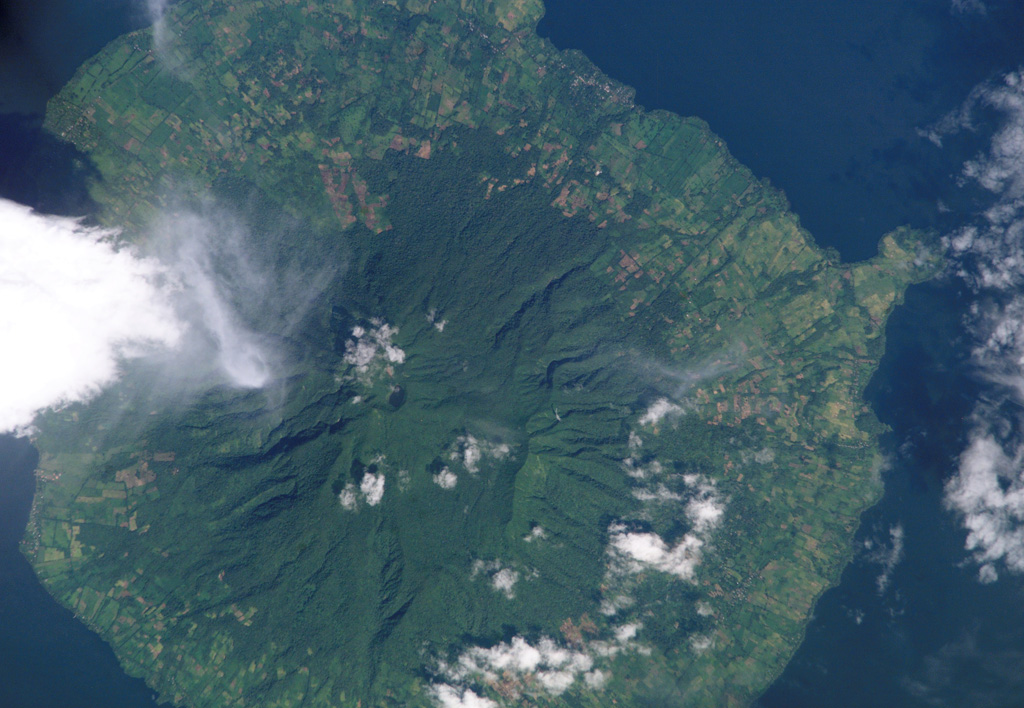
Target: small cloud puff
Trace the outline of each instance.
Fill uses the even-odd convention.
[[[343,509],[351,511],[356,509],[358,506],[358,500],[357,491],[355,485],[349,482],[338,495],[339,501]]]
[[[690,638],[690,645],[694,652],[699,654],[702,653],[713,646],[714,642],[712,637],[707,635],[695,635]]]
[[[437,317],[437,313],[436,309],[431,309],[426,316],[428,323],[432,324],[438,332],[443,332],[447,324],[447,320],[439,319]]]
[[[641,626],[639,623],[628,623],[616,628],[615,633],[615,638],[620,644],[625,643],[635,638]]]
[[[477,560],[472,564],[471,577],[483,574],[489,576],[493,588],[505,595],[507,599],[514,599],[515,595],[514,588],[520,577],[520,573],[512,568],[506,567],[498,560],[488,562]]]
[[[669,489],[662,483],[658,483],[655,487],[639,487],[632,490],[633,496],[641,501],[651,503],[668,503],[682,501],[683,497],[682,495]]]
[[[707,533],[718,526],[724,513],[724,504],[718,495],[716,488],[712,482],[697,475],[684,475],[684,480],[695,492],[686,505],[685,512],[697,533]]]
[[[639,435],[634,431],[630,431],[628,439],[628,446],[629,450],[634,451],[638,450],[643,446],[643,442]]]
[[[637,462],[633,457],[628,457],[623,462],[623,466],[627,474],[631,477],[638,480],[643,480],[655,478],[662,476],[665,470],[662,464],[657,459],[644,463]]]
[[[533,527],[527,535],[523,537],[523,541],[528,543],[546,538],[547,534],[545,530],[539,525]]]
[[[385,489],[385,476],[383,472],[369,473],[364,474],[358,487],[350,481],[338,495],[339,502],[344,510],[355,511],[362,502],[371,507],[376,506],[382,501]]]
[[[872,550],[867,559],[880,565],[882,570],[875,580],[879,595],[883,595],[890,585],[894,571],[903,558],[904,548],[904,530],[901,524],[897,524],[889,528],[889,542],[884,541],[877,544],[869,541],[864,544]]]
[[[514,599],[514,587],[519,579],[519,573],[509,568],[503,568],[492,576],[492,584],[495,589],[503,593],[509,599]]]
[[[359,375],[367,375],[377,363],[400,364],[405,361],[405,352],[392,343],[392,338],[398,333],[398,329],[387,324],[378,318],[374,318],[369,329],[357,325],[351,330],[352,338],[347,341],[345,347],[344,361],[353,366]]]
[[[752,462],[763,465],[772,463],[775,458],[775,453],[771,448],[765,447],[752,453],[747,451],[741,452],[741,459],[744,464]]]
[[[360,490],[364,496],[366,503],[370,506],[375,506],[379,504],[383,497],[385,486],[385,478],[383,473],[374,474],[366,473],[363,477],[360,484]]]
[[[448,490],[453,489],[456,485],[458,480],[457,476],[446,466],[432,476],[433,482],[442,488]]]
[[[611,598],[607,597],[602,599],[600,607],[600,612],[606,616],[611,617],[623,610],[633,606],[636,600],[630,595],[624,593],[620,593]]]
[[[506,444],[499,444],[479,440],[471,434],[467,434],[458,437],[456,441],[456,449],[450,453],[450,459],[461,462],[467,471],[473,474],[478,473],[481,460],[485,457],[498,460],[506,458],[510,452],[510,447]]]
[[[445,684],[431,686],[431,693],[438,705],[442,708],[497,708],[498,704],[489,698],[481,697],[469,688],[460,688]]]
[[[639,424],[643,426],[652,425],[656,425],[662,421],[666,416],[675,416],[682,413],[682,407],[670,401],[666,398],[659,398],[653,402],[639,419]]]

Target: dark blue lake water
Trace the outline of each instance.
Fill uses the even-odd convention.
[[[650,0],[640,4],[617,0],[547,0],[548,14],[539,29],[560,47],[583,49],[606,73],[636,88],[639,104],[705,118],[742,162],[783,189],[815,238],[851,259],[870,256],[882,232],[905,222],[948,231],[980,207],[980,196],[956,183],[963,160],[984,146],[993,128],[984,124],[938,149],[917,133],[960,104],[976,84],[1024,63],[1024,3],[987,0],[984,12],[954,12],[953,6],[979,7],[966,0]],[[868,393],[876,409],[894,431],[884,442],[894,464],[885,476],[886,497],[866,514],[856,542],[860,551],[839,585],[821,599],[802,646],[783,675],[759,701],[763,708],[894,706],[1020,706],[1024,698],[1024,583],[1004,572],[997,583],[982,586],[963,549],[964,533],[942,503],[944,486],[964,445],[966,417],[982,392],[969,367],[961,319],[972,298],[951,280],[914,289],[889,326],[889,352]],[[0,3],[0,194],[52,212],[79,213],[89,208],[73,153],[38,134],[38,117],[46,101],[82,61],[112,38],[142,22],[141,0],[8,0]],[[0,437],[0,707],[154,706],[145,685],[122,674],[111,651],[47,596],[15,548],[31,504],[33,453],[27,443]],[[902,556],[881,590],[879,582],[896,528],[901,531]]]
[[[143,681],[126,676],[109,647],[48,595],[17,548],[27,521],[35,486],[34,469],[38,455],[26,440],[0,435],[0,706],[8,708],[155,708],[157,704]]]

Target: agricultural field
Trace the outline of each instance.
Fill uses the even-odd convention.
[[[192,706],[746,706],[777,676],[797,646],[817,597],[840,577],[861,512],[880,494],[879,423],[861,395],[883,352],[885,321],[909,284],[928,278],[937,266],[921,235],[904,229],[882,237],[876,258],[850,265],[817,247],[779,192],[752,176],[700,120],[644,110],[579,53],[561,53],[534,33],[543,8],[538,0],[184,0],[174,5],[158,40],[150,29],[122,37],[85,65],[48,108],[47,129],[88,156],[97,173],[90,189],[105,221],[142,245],[154,220],[215,202],[241,216],[262,261],[308,275],[307,301],[285,329],[260,302],[238,305],[278,351],[272,383],[249,391],[220,385],[168,406],[137,370],[92,402],[47,415],[39,425],[39,487],[23,549],[50,592],[111,644],[125,667],[173,703]]]

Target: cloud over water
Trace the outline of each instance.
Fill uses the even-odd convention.
[[[273,294],[261,269],[247,258],[247,245],[239,223],[224,212],[186,212],[154,222],[145,253],[121,240],[118,230],[85,226],[81,220],[41,214],[14,202],[0,199],[0,373],[0,432],[27,432],[38,412],[88,400],[116,381],[127,361],[158,354],[163,377],[180,380],[195,378],[198,372],[213,372],[209,381],[241,388],[261,388],[272,379],[273,355],[263,339],[242,320],[235,303],[246,298],[260,304]]]
[[[132,249],[115,245],[116,232],[86,227],[72,219],[40,215],[14,202],[0,200],[0,342],[0,432],[27,429],[38,410],[88,399],[117,378],[119,362],[159,348],[176,347],[184,333],[185,325],[176,312],[168,295],[168,270],[155,259],[141,257]]]
[[[965,184],[976,185],[991,195],[991,203],[969,224],[947,237],[953,272],[975,293],[967,325],[974,342],[971,354],[980,376],[989,384],[984,398],[976,403],[969,424],[968,438],[955,472],[946,485],[946,506],[958,515],[967,532],[966,547],[979,565],[978,577],[983,583],[997,580],[1000,569],[1024,573],[1024,418],[1019,409],[1024,400],[1024,71],[1018,70],[976,87],[959,110],[951,114],[927,135],[939,145],[944,136],[976,128],[976,122],[993,118],[998,122],[987,148],[963,165],[962,178]]]

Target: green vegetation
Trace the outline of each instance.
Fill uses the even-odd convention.
[[[506,705],[746,705],[791,657],[817,596],[839,578],[860,513],[879,493],[874,433],[881,427],[860,396],[882,352],[884,322],[906,286],[934,270],[913,232],[886,235],[876,259],[851,266],[830,260],[800,227],[781,194],[751,176],[701,121],[637,108],[630,90],[605,78],[580,54],[560,53],[533,33],[542,9],[538,0],[386,1],[186,0],[173,6],[168,45],[154,53],[148,31],[117,40],[81,70],[49,107],[48,127],[89,155],[101,176],[91,187],[106,220],[142,237],[151,218],[185,191],[209,194],[247,214],[268,261],[335,262],[340,269],[298,329],[281,342],[288,373],[266,391],[213,390],[185,404],[158,407],[140,370],[92,403],[51,415],[41,424],[39,489],[24,549],[50,591],[111,643],[128,671],[145,677],[165,698],[193,706],[428,706],[466,690]],[[487,671],[488,655],[520,641],[585,657],[576,663]],[[614,549],[656,538],[675,554],[641,562]],[[259,214],[288,213],[298,225],[280,238]]]

